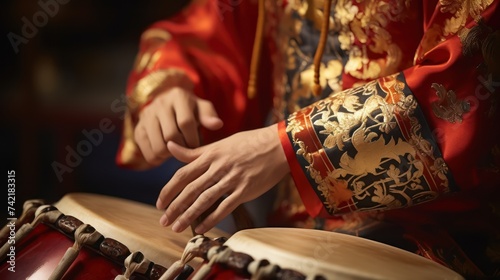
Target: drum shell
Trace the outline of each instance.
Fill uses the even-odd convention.
[[[96,248],[104,244],[101,239],[92,245],[84,245],[76,258],[64,275],[63,279],[114,279],[125,272],[124,260],[127,255],[121,255],[125,252],[140,252],[149,264],[149,268],[145,275],[134,273],[130,279],[157,279],[175,261],[180,260],[185,245],[192,236],[190,229],[180,233],[174,233],[168,228],[160,226],[158,222],[163,212],[149,205],[114,197],[93,194],[73,193],[65,196],[53,205],[45,205],[37,208],[42,209],[48,206],[56,212],[57,222],[52,221],[39,223],[32,231],[15,243],[15,272],[8,271],[10,265],[7,260],[0,263],[0,279],[48,279],[68,249],[74,245],[74,231],[79,225],[86,223],[97,231],[107,243],[108,249]],[[206,234],[211,238],[227,236],[223,231],[214,230]],[[187,264],[195,269],[203,262],[199,258]],[[121,252],[118,257],[114,255],[117,251],[110,252],[113,256],[109,256],[109,241],[113,241],[111,249]],[[186,266],[183,275],[187,275],[190,271]],[[32,217],[25,222],[29,224],[34,222]],[[72,230],[62,224],[71,224]],[[61,221],[68,218],[70,222]],[[21,224],[15,228],[19,230]]]
[[[9,271],[10,264],[6,261],[0,265],[0,279],[48,279],[65,253],[68,248],[73,246],[74,241],[60,232],[44,224],[39,224],[34,230],[21,240],[15,244],[15,272]],[[99,280],[104,279],[113,279],[122,273],[122,269],[120,265],[115,263],[87,247],[83,247],[78,256],[62,279],[84,280],[93,279]]]

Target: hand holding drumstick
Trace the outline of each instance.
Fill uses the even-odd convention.
[[[268,191],[282,178],[290,171],[279,139],[277,125],[273,125],[265,128],[238,133],[209,145],[193,149],[185,148],[171,141],[166,145],[174,157],[188,164],[176,172],[172,178],[162,189],[156,204],[158,209],[165,209],[165,214],[160,218],[160,223],[165,226],[173,224],[172,231],[179,232],[185,229],[220,198],[226,196],[213,212],[209,214],[195,229],[196,233],[203,233],[210,229],[233,211],[238,205],[256,198]]]

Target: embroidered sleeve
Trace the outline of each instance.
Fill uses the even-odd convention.
[[[485,60],[480,50],[464,56],[460,35],[454,35],[432,48],[418,59],[417,64],[399,73],[374,80],[363,86],[335,93],[324,99],[290,115],[279,127],[282,142],[294,180],[303,202],[311,216],[325,216],[355,211],[385,210],[411,206],[432,200],[449,192],[470,189],[497,187],[500,183],[498,168],[498,150],[500,139],[498,128],[499,114],[496,108],[499,82],[495,81],[490,71],[481,68]],[[481,15],[491,34],[500,28],[497,3],[490,5]],[[472,29],[476,23],[472,20],[465,28]]]
[[[382,210],[414,205],[434,198],[443,193],[449,192],[451,176],[428,127],[416,99],[406,84],[402,73],[371,82],[361,87],[340,92],[291,115],[286,121],[286,132],[291,140],[293,152],[302,170],[292,170],[292,176],[296,177],[305,176],[295,181],[307,182],[307,186],[298,183],[299,191],[308,197],[316,196],[323,205],[323,209],[308,205],[308,200],[304,201],[306,207],[330,214],[335,214],[353,211]]]

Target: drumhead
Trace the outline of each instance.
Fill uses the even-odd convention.
[[[399,279],[464,279],[459,274],[445,267],[425,258],[403,250],[377,242],[354,236],[326,231],[289,228],[260,228],[240,231],[231,236],[225,244],[232,250],[248,254],[255,259],[264,259],[283,268],[293,269],[306,275],[322,275],[330,279]]]
[[[142,252],[147,259],[165,267],[169,267],[174,262],[180,259],[188,241],[193,237],[190,228],[187,229],[181,233],[176,233],[171,231],[170,227],[164,227],[159,224],[159,220],[163,212],[150,205],[124,199],[95,194],[83,193],[71,193],[66,195],[54,205],[65,215],[70,215],[92,226],[105,237],[111,238],[122,243],[129,248],[130,252],[138,251]],[[205,234],[209,238],[223,237],[228,237],[228,234],[218,229],[213,229]],[[201,265],[201,260],[195,260],[193,264]]]

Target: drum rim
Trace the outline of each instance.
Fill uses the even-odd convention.
[[[372,240],[343,233],[319,230],[299,228],[275,227],[268,227],[266,228],[259,228],[243,230],[235,233],[226,241],[225,245],[235,251],[244,251],[246,246],[240,245],[245,242],[239,239],[249,237],[258,238],[262,233],[271,234],[278,236],[281,234],[296,234],[300,235],[307,234],[312,234],[314,238],[330,237],[339,238],[343,240],[361,241],[364,245],[378,247],[378,249],[388,251],[395,254],[400,254],[405,257],[427,267],[435,267],[436,271],[445,276],[441,279],[464,279],[461,275],[451,269],[416,254],[379,242]],[[345,277],[352,280],[354,275],[358,279],[373,279],[374,275],[369,272],[361,273],[352,268],[347,268],[340,265],[326,262],[320,260],[319,270],[307,273],[320,274],[329,277],[334,276],[338,279],[345,279],[337,277]],[[292,266],[275,259],[270,261],[283,267],[300,271]],[[294,252],[285,252],[288,256],[292,255],[296,258],[307,259],[317,261],[308,256],[304,256],[298,255]],[[247,242],[256,249],[259,245],[256,243],[265,243],[261,240]],[[275,255],[271,252],[266,252],[267,257]],[[424,279],[421,274],[416,279]],[[260,251],[266,251],[265,249],[259,248]],[[267,243],[265,244],[269,246],[274,246]],[[255,255],[262,255],[260,252]]]

